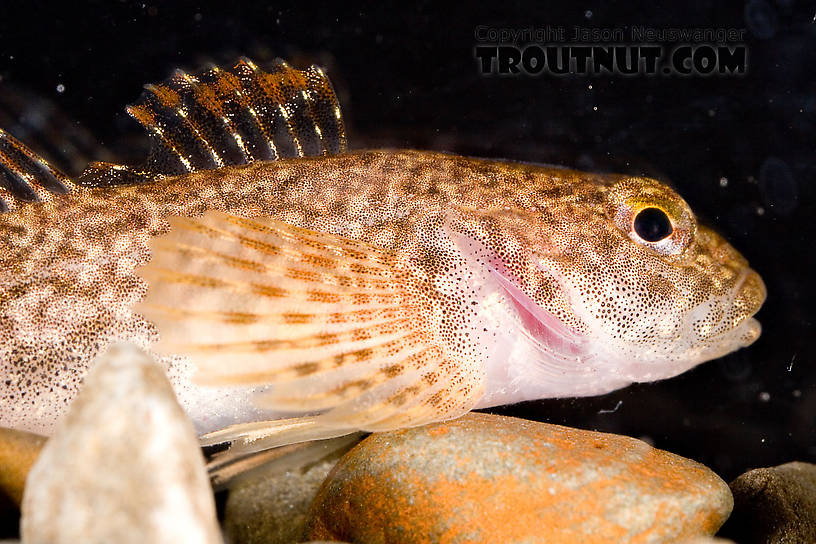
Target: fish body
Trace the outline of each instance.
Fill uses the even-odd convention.
[[[597,395],[634,383],[663,379],[754,342],[761,330],[753,316],[765,299],[765,285],[740,254],[716,233],[699,225],[685,201],[666,185],[648,178],[603,174],[413,150],[345,151],[254,162],[153,178],[135,184],[101,183],[71,186],[64,194],[45,193],[40,202],[16,206],[0,218],[0,425],[48,434],[69,404],[91,364],[113,341],[129,341],[155,352],[200,433],[238,424],[243,432],[254,432],[253,422],[288,415],[283,443],[359,430],[383,430],[456,417],[472,409],[540,398]],[[97,180],[119,174],[110,169],[97,171]]]

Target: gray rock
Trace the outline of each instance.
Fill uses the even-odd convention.
[[[309,522],[309,538],[372,543],[415,543],[432,541],[526,543],[578,542],[607,543],[670,543],[715,533],[731,511],[732,499],[727,484],[701,464],[658,449],[631,438],[485,414],[469,414],[458,420],[370,436],[343,457],[324,483],[314,501]]]
[[[129,345],[116,345],[100,358],[86,378],[83,389],[32,467],[25,489],[22,506],[21,535],[24,543],[82,544],[109,543],[222,543],[215,513],[214,500],[193,426],[180,407],[163,372],[147,354]]]
[[[723,528],[722,535],[733,539],[741,544],[779,544],[816,542],[816,465],[802,462],[792,462],[774,467],[751,470],[735,479],[730,485],[734,496],[735,504],[733,515]]]
[[[225,533],[231,542],[246,544],[287,544],[303,539],[307,513],[312,501],[320,485],[336,462],[324,462],[311,467],[303,473],[291,471],[243,484],[230,491],[226,507],[224,525]]]
[[[225,510],[224,528],[228,541],[244,544],[290,544],[304,539],[307,516],[311,504],[318,489],[341,456],[360,440],[360,434],[335,439],[289,446],[269,453],[273,457],[262,466],[243,475],[231,484]]]

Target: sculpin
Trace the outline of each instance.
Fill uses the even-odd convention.
[[[72,181],[4,132],[0,138],[6,212],[0,215],[0,425],[47,434],[74,397],[95,357],[114,341],[129,341],[151,350],[166,369],[183,405],[209,443],[236,439],[273,445],[364,430],[385,430],[457,417],[472,409],[541,398],[599,395],[631,384],[667,378],[754,342],[761,330],[753,316],[766,297],[762,279],[727,241],[697,222],[687,203],[666,184],[644,177],[602,174],[412,150],[347,150],[340,110],[328,79],[317,67],[300,72],[281,62],[268,74],[244,59],[225,71],[214,68],[196,76],[177,71],[166,83],[150,86],[129,112],[148,129],[154,148],[142,167],[95,163]]]

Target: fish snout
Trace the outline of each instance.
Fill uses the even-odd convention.
[[[753,315],[758,311],[766,299],[767,293],[766,287],[760,275],[752,269],[748,269],[743,280],[738,288],[737,295],[733,304],[740,308],[744,308],[747,315]]]
[[[738,286],[733,305],[741,321],[739,341],[743,348],[753,343],[761,335],[761,325],[753,316],[761,307],[767,297],[767,289],[760,275],[752,269],[747,269],[744,278]]]
[[[732,331],[737,334],[737,342],[743,347],[752,344],[761,334],[761,325],[753,316],[760,309],[766,298],[767,292],[766,287],[760,275],[750,267],[747,259],[720,235],[711,229],[704,226],[698,226],[698,263],[703,273],[709,275],[723,298],[725,314],[721,319],[720,332]]]

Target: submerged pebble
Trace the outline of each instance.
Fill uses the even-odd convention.
[[[674,542],[715,533],[731,511],[732,499],[728,486],[709,469],[693,461],[653,448],[641,441],[622,436],[586,431],[506,417],[475,413],[447,423],[372,435],[344,456],[326,480],[315,498],[309,522],[309,537],[371,543],[458,542],[536,542],[651,543]]]
[[[153,543],[218,543],[222,541],[216,519],[214,501],[199,445],[191,423],[182,411],[163,372],[147,354],[129,345],[116,345],[100,358],[85,380],[85,385],[56,431],[46,444],[28,477],[22,504],[21,535],[26,543]]]
[[[816,465],[802,462],[792,462],[774,467],[751,470],[736,478],[730,485],[735,501],[734,514],[723,529],[724,534],[742,544],[774,544],[816,542]]]
[[[320,486],[337,461],[337,456],[310,463],[303,463],[303,449],[297,448],[291,454],[293,466],[277,471],[277,460],[265,469],[245,478],[230,488],[224,514],[224,531],[230,542],[245,544],[289,544],[303,539],[310,505]]]
[[[354,434],[327,440],[295,444],[264,453],[258,456],[259,464],[233,479],[223,483],[229,490],[224,517],[224,530],[228,541],[243,544],[288,544],[305,539],[307,517],[312,501],[325,478],[341,457],[362,439],[362,434]]]

